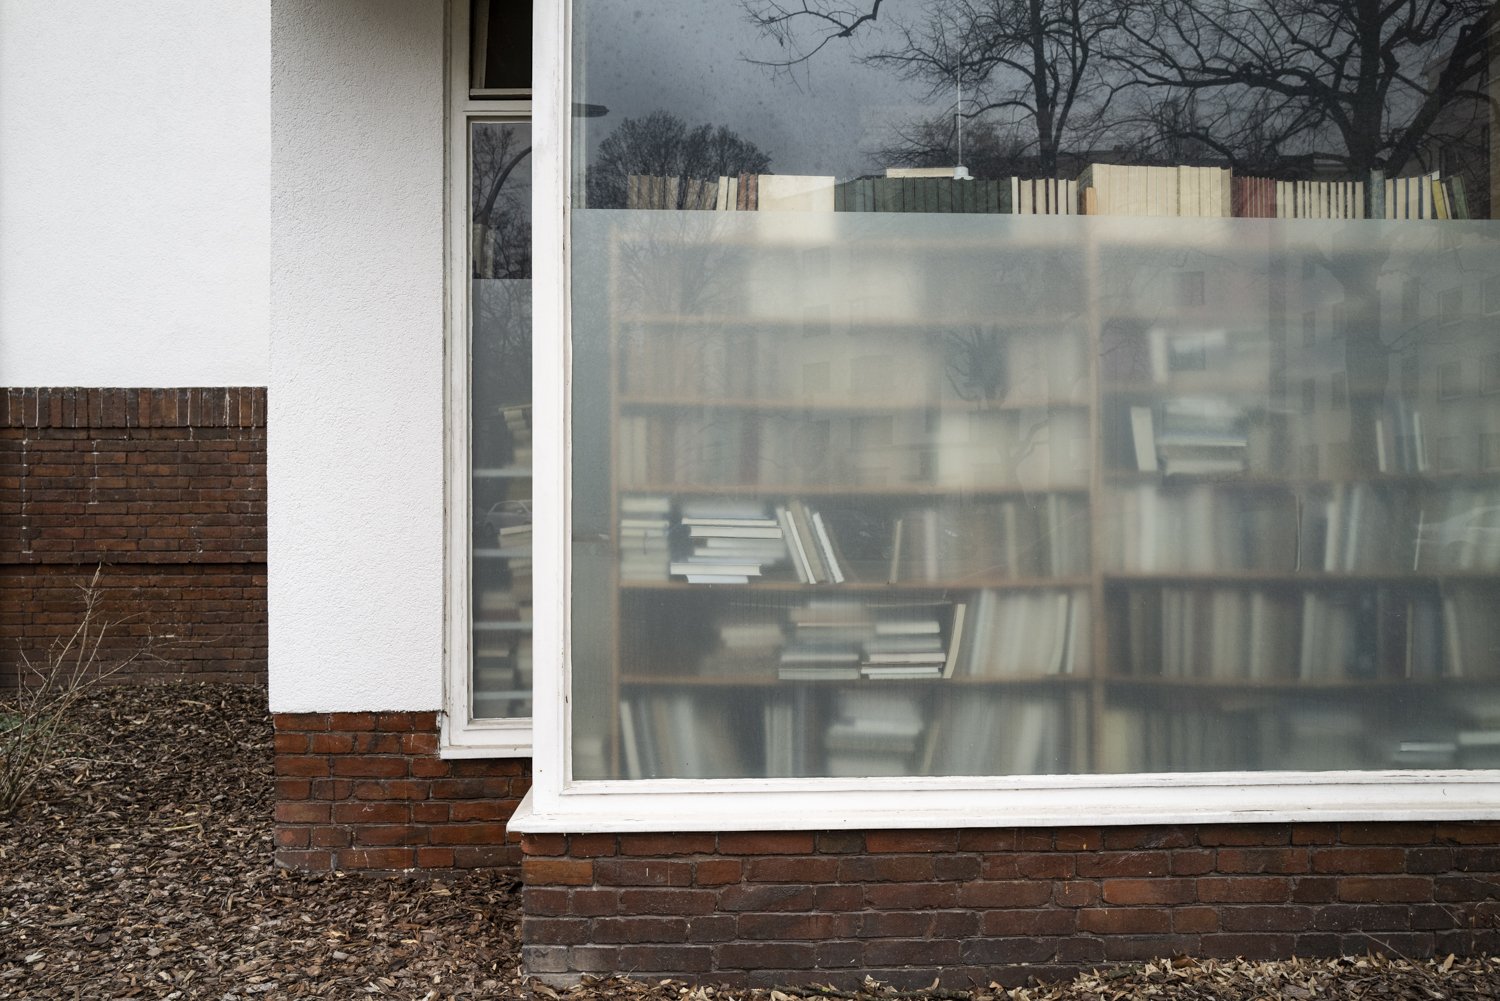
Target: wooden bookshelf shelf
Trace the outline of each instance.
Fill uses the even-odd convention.
[[[1207,583],[1240,586],[1341,587],[1357,586],[1406,587],[1425,587],[1447,583],[1470,585],[1500,586],[1500,580],[1495,571],[1351,571],[1345,572],[1311,571],[1201,571],[1164,570],[1131,572],[1108,571],[1103,574],[1105,585],[1113,587],[1128,587],[1146,584],[1178,584],[1195,585]]]
[[[494,621],[477,620],[472,624],[475,632],[529,632],[532,628],[532,622],[528,620],[520,621]]]
[[[934,687],[995,688],[1071,685],[1086,685],[1095,680],[1086,676],[1069,674],[1038,674],[1009,677],[963,677],[907,679],[898,682],[876,679],[812,679],[782,680],[773,675],[720,677],[688,674],[669,674],[665,675],[621,675],[621,685],[643,687],[736,688],[771,688],[797,686],[879,689],[894,685],[914,684],[923,688]]]
[[[934,401],[872,398],[864,400],[808,399],[770,399],[693,396],[671,397],[622,396],[619,400],[621,409],[720,410],[736,410],[775,413],[820,413],[866,415],[881,415],[897,413],[985,414],[1057,408],[1082,409],[1091,405],[1084,400],[1038,398],[975,402],[952,399]]]
[[[658,495],[699,497],[714,496],[737,497],[873,497],[953,498],[960,497],[1033,497],[1050,494],[1087,495],[1091,490],[1087,484],[1061,484],[1032,486],[963,484],[948,486],[928,484],[878,484],[860,485],[830,484],[784,484],[683,482],[679,483],[655,483],[646,485],[622,484],[618,489],[623,495]]]
[[[811,584],[788,579],[759,579],[748,585],[722,585],[734,587],[752,587],[757,591],[793,592],[811,595],[834,595],[846,592],[873,594],[922,593],[938,592],[958,594],[979,590],[1002,591],[1006,590],[1033,591],[1040,589],[1075,589],[1089,586],[1091,577],[1034,578],[1021,579],[1007,578],[920,580],[902,580],[895,582],[846,580],[840,583]],[[716,585],[690,583],[684,580],[646,581],[621,580],[618,585],[622,591],[683,591],[702,590]]]

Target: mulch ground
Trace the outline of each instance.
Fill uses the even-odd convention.
[[[481,873],[435,880],[287,873],[271,865],[271,732],[264,689],[177,685],[99,690],[77,711],[67,753],[38,798],[11,821],[0,821],[0,999],[250,999],[384,997],[427,1000],[537,996],[551,1001],[632,998],[642,1001],[793,1001],[792,992],[737,990],[612,978],[561,991],[523,981],[518,972],[518,887],[505,876]],[[1406,999],[1500,999],[1500,959],[1477,957],[1418,963],[1369,955],[1336,960],[1271,963],[1165,961],[1080,977],[1072,983],[1005,989],[996,986],[940,985],[930,992],[900,993],[869,981],[861,992],[800,990],[795,995],[877,1000],[924,996],[942,1001],[1075,1001],[1079,999]]]

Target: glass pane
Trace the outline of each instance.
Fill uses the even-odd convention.
[[[531,425],[531,125],[479,121],[470,126],[471,199],[471,475],[473,619],[471,718],[521,718],[531,714],[532,644]]]
[[[974,4],[664,3],[643,9],[576,0],[574,65],[572,174],[573,756],[575,778],[996,775],[1286,769],[1485,768],[1500,765],[1500,630],[1487,613],[1500,594],[1500,238],[1491,217],[1488,3],[1411,9],[1354,5],[1052,3],[1036,34]]]
[[[470,96],[486,96],[487,92],[502,91],[529,91],[531,87],[532,42],[532,12],[530,3],[523,0],[470,0]]]

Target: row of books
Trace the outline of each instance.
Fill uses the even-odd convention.
[[[1022,488],[1036,490],[1084,486],[1091,461],[1087,413],[1076,407],[1039,407],[1001,411],[908,412],[880,417],[752,412],[732,416],[715,410],[661,414],[625,414],[616,422],[616,478],[622,487],[674,484],[802,486],[936,486],[954,488]]]
[[[1351,482],[1297,491],[1287,488],[1225,489],[1206,484],[1183,486],[1139,485],[1112,489],[1105,512],[1104,558],[1108,569],[1132,573],[1177,572],[1219,573],[1245,571],[1340,573],[1478,572],[1500,569],[1500,487],[1453,485],[1435,493],[1402,483]]]
[[[1186,486],[1165,487],[1154,484],[1112,488],[1104,508],[1103,558],[1107,569],[1131,573],[1178,572],[1292,571],[1298,566],[1298,500],[1290,491],[1219,489],[1209,484],[1197,483]]]
[[[1083,590],[1026,592],[983,590],[968,602],[967,615],[958,617],[963,624],[957,660],[960,677],[1005,678],[1089,673],[1094,657],[1089,595]]]
[[[627,208],[738,211],[899,212],[1291,218],[1298,219],[1467,219],[1470,213],[1462,178],[1435,173],[1412,177],[1387,178],[1378,170],[1367,180],[1291,180],[1233,175],[1229,168],[1183,165],[1159,166],[1092,163],[1075,179],[1014,177],[982,180],[954,177],[952,168],[921,172],[930,175],[872,177],[839,182],[831,175],[742,174],[705,180],[631,174],[627,181]]]
[[[1077,180],[1084,214],[1147,216],[1230,217],[1232,209],[1230,171],[1222,168],[1183,166],[1160,167],[1104,164],[1095,163],[1085,167]]]
[[[1129,588],[1111,600],[1109,629],[1122,654],[1116,666],[1125,676],[1224,681],[1333,683],[1372,679],[1392,681],[1500,677],[1500,629],[1490,608],[1495,594],[1487,590],[1451,588],[1444,592],[1391,588],[1307,589],[1298,594],[1284,589],[1162,586]]]
[[[876,403],[891,407],[950,406],[972,403],[957,392],[948,370],[967,358],[963,336],[933,337],[918,329],[869,333],[853,318],[834,327],[826,309],[807,312],[807,326],[821,332],[808,336],[802,330],[688,329],[678,325],[632,327],[619,333],[619,385],[626,399],[670,400],[685,404],[707,400],[754,401],[762,406],[813,407]],[[991,370],[989,388],[997,400],[1013,399],[1017,390],[1025,391],[1028,401],[1074,401],[1087,378],[1086,338],[1076,330],[994,336],[984,357]]]
[[[633,693],[620,701],[622,771],[627,778],[683,778],[932,775],[1054,774],[1079,769],[1065,702],[1055,697],[1020,695],[1002,698],[979,693],[933,705],[917,694],[889,689],[834,689],[825,700],[776,692],[760,703],[731,703],[719,697],[680,692]]]
[[[1089,512],[1085,497],[1076,494],[1046,493],[1035,497],[953,505],[933,505],[909,510],[896,517],[890,528],[889,572],[885,579],[890,583],[987,581],[1001,579],[1042,579],[1086,573],[1089,565]],[[874,553],[861,549],[860,570],[869,575]]]
[[[921,505],[874,502],[818,502],[815,506],[795,497],[781,504],[743,498],[685,499],[677,503],[663,495],[621,497],[619,508],[619,550],[622,581],[665,581],[674,575],[708,575],[723,578],[702,583],[741,583],[767,576],[810,584],[840,584],[846,581],[959,585],[1000,580],[1061,578],[1088,572],[1090,523],[1087,499],[1079,493],[1043,493],[1036,496]]]
[[[1135,773],[1265,770],[1311,771],[1382,768],[1492,768],[1500,766],[1500,720],[1484,706],[1443,706],[1437,701],[1392,712],[1388,703],[1324,699],[1242,698],[1231,701],[1110,700],[1097,713],[1097,759],[1090,759],[1087,722],[1066,697],[1036,693],[964,691],[963,696],[938,699],[895,689],[860,688],[814,693],[772,692],[759,701],[688,692],[634,692],[620,701],[621,771],[628,778],[860,777],[890,775],[1029,775],[1091,772]]]

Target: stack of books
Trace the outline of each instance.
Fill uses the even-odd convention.
[[[878,617],[874,624],[874,635],[863,644],[860,674],[866,679],[903,679],[948,677],[952,675],[961,642],[966,605],[961,602],[954,607],[949,643],[945,644],[942,633],[942,623],[930,609],[918,615]]]
[[[926,726],[926,716],[917,697],[907,693],[884,691],[842,691],[837,693],[832,720],[824,734],[827,774],[834,776],[904,775],[913,773],[916,754]]]
[[[510,443],[511,463],[517,466],[529,467],[532,462],[532,437],[531,404],[500,407],[500,415],[506,428]]]
[[[1230,474],[1246,470],[1249,439],[1249,421],[1244,409],[1221,398],[1201,397],[1184,397],[1165,400],[1161,406],[1161,429],[1155,433],[1154,452],[1166,474]],[[1150,414],[1149,408],[1132,408],[1132,427],[1136,435],[1138,461],[1146,468],[1140,430],[1140,410]]]
[[[791,610],[792,635],[781,652],[778,673],[779,680],[859,680],[861,676],[862,651],[864,644],[875,636],[875,623],[870,610],[863,601],[851,598],[813,599],[804,606]]]
[[[769,673],[769,665],[775,664],[785,643],[785,636],[779,615],[758,610],[735,607],[727,610],[716,625],[719,643],[717,648],[706,655],[699,664],[698,673],[704,676],[742,676]]]
[[[622,581],[643,582],[662,582],[668,580],[668,567],[670,559],[671,500],[663,496],[628,496],[619,500],[619,534],[620,576]]]
[[[763,502],[732,499],[703,499],[683,501],[680,522],[692,551],[684,558],[671,561],[670,574],[687,578],[689,583],[718,584],[743,584],[763,574],[763,569],[787,558],[788,546],[779,517],[769,515]]]

